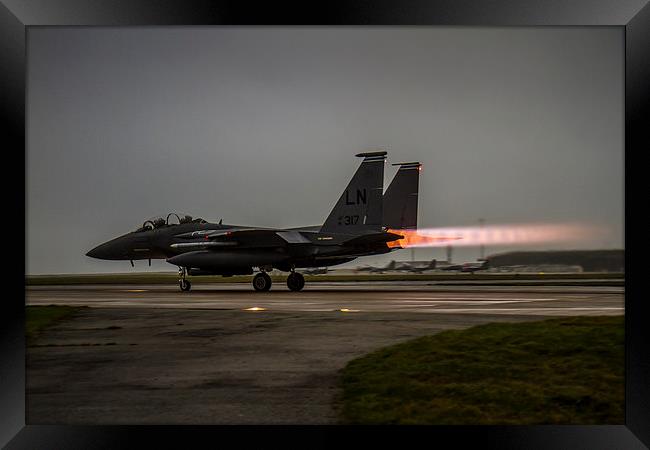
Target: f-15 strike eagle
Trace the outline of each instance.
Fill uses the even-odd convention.
[[[179,267],[179,283],[181,291],[190,291],[191,284],[187,277],[194,275],[214,275],[229,276],[241,274],[253,274],[255,269],[260,272],[253,277],[252,283],[255,291],[268,291],[273,283],[267,272],[273,269],[288,272],[287,285],[291,291],[300,291],[305,285],[304,277],[295,269],[333,266],[351,261],[361,256],[382,254],[401,248],[397,246],[390,247],[386,244],[404,238],[392,230],[415,228],[417,224],[418,187],[420,162],[399,163],[399,170],[384,195],[383,192],[384,169],[387,151],[379,151],[356,154],[364,159],[322,226],[314,226],[279,229],[210,223],[204,220],[174,213],[147,221],[138,229],[102,244],[87,253],[90,257],[109,260],[131,260],[162,259]]]

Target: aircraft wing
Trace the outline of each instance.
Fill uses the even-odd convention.
[[[178,238],[189,239],[195,239],[199,238],[208,239],[215,239],[223,237],[227,237],[231,236],[235,233],[248,233],[258,231],[264,232],[269,231],[274,232],[276,231],[271,229],[255,228],[235,228],[233,229],[201,230],[179,234],[174,236]]]
[[[171,244],[171,248],[182,249],[204,249],[218,247],[234,246],[238,244],[235,242],[219,242],[203,240],[199,241],[184,242]]]
[[[177,235],[176,238],[187,239],[187,242],[181,242],[172,244],[172,248],[191,248],[202,249],[217,248],[227,246],[245,246],[268,247],[283,246],[289,244],[306,244],[311,242],[299,232],[294,230],[284,230],[257,228],[237,228],[239,229],[221,230],[203,230]]]
[[[238,229],[203,230],[180,234],[174,237],[184,240],[173,244],[171,248],[188,249],[214,249],[227,246],[254,247],[283,247],[289,244],[312,244],[312,242],[299,231],[295,230],[252,228],[236,228]],[[402,235],[388,232],[379,232],[352,237],[340,243],[346,246],[371,245],[403,239]]]

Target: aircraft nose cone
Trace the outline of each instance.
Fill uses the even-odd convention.
[[[98,246],[87,252],[86,255],[87,256],[98,259],[110,259],[111,253],[110,246],[106,243]]]
[[[115,260],[122,259],[127,255],[125,254],[126,248],[123,242],[119,239],[115,239],[99,245],[86,253],[86,257],[87,256],[98,259],[109,260]]]

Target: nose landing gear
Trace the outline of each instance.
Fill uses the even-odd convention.
[[[179,267],[179,282],[180,290],[184,292],[186,292],[190,291],[191,287],[191,283],[190,281],[186,279],[187,271],[184,267]]]

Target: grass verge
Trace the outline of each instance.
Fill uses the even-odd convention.
[[[382,349],[350,362],[341,372],[342,396],[338,408],[343,423],[366,424],[624,424],[624,316],[564,318],[522,323],[493,323],[462,330],[446,331]]]
[[[71,317],[81,309],[81,307],[49,305],[47,306],[26,306],[25,317],[25,329],[27,344],[31,343],[35,340],[39,333],[48,327],[53,325],[63,320]]]

